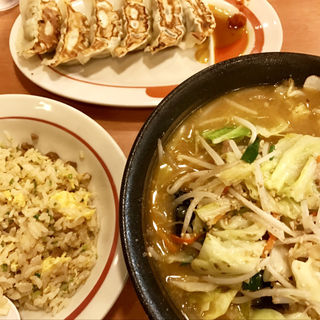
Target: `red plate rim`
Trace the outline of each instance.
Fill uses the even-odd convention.
[[[163,98],[178,85],[158,86],[135,86],[113,85],[107,84],[86,80],[77,78],[69,75],[61,71],[56,68],[49,66],[52,71],[62,76],[75,81],[91,85],[98,86],[117,88],[138,89],[145,89],[147,95],[153,98]],[[264,44],[264,33],[261,22],[259,20],[256,16],[248,7],[236,0],[224,0],[228,3],[232,5],[245,15],[250,22],[254,30],[255,38],[254,46],[250,53],[257,53],[261,52]]]
[[[115,230],[112,244],[110,252],[105,265],[98,279],[95,284],[91,290],[81,303],[64,319],[69,320],[74,319],[82,312],[91,301],[100,288],[108,274],[110,270],[112,262],[116,252],[119,234],[119,223],[118,225],[119,215],[118,196],[117,189],[110,171],[107,166],[98,153],[89,143],[74,132],[63,126],[53,122],[46,120],[32,117],[16,116],[7,116],[5,117],[0,117],[1,120],[11,120],[9,119],[18,120],[27,120],[41,122],[53,126],[62,130],[66,132],[71,135],[79,141],[84,145],[92,152],[103,168],[108,177],[111,187],[113,195],[115,208]]]

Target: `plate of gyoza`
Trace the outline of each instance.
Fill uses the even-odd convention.
[[[245,54],[280,50],[282,43],[282,26],[276,13],[267,0],[85,0],[20,0],[20,14],[12,28],[10,38],[10,50],[14,61],[20,71],[34,83],[51,92],[76,100],[95,104],[128,107],[146,107],[155,106],[175,87],[190,76],[208,66],[223,60]]]

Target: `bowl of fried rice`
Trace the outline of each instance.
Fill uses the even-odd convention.
[[[119,241],[118,214],[118,196],[125,159],[123,153],[106,131],[93,120],[78,110],[59,102],[41,97],[22,95],[0,95],[1,106],[0,127],[0,298],[7,297],[17,306],[23,319],[102,319],[111,307],[121,291],[126,278],[126,269],[124,264]]]

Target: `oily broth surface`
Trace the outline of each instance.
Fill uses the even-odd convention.
[[[174,208],[172,202],[174,197],[166,192],[167,188],[182,174],[198,168],[186,161],[178,161],[176,157],[180,154],[196,156],[203,160],[212,162],[211,158],[203,151],[195,150],[195,133],[208,129],[217,129],[232,123],[232,116],[238,116],[244,118],[256,125],[267,128],[275,127],[283,120],[287,121],[289,126],[286,132],[292,132],[320,136],[320,93],[301,89],[306,95],[299,95],[284,99],[279,93],[275,92],[275,86],[262,86],[233,92],[217,99],[195,112],[166,139],[167,143],[163,146],[165,154],[161,162],[157,162],[154,167],[146,194],[145,237],[147,247],[153,247],[160,255],[168,252],[165,239],[158,234],[169,234],[174,226],[173,214]],[[175,287],[166,281],[167,276],[177,275],[182,276],[195,274],[188,264],[174,263],[170,264],[164,263],[151,259],[154,270],[176,306],[183,313],[186,318],[200,318],[196,307],[189,304],[188,297],[193,293],[188,293]],[[257,112],[257,114],[252,114],[235,108],[225,99],[229,99]],[[302,103],[306,105],[305,112],[298,116],[296,106]]]

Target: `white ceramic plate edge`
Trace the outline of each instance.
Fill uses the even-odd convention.
[[[149,96],[146,92],[146,89],[143,84],[142,87],[124,87],[97,85],[85,83],[83,78],[79,78],[80,81],[71,79],[65,76],[62,76],[49,68],[44,66],[39,63],[39,58],[35,57],[30,60],[26,61],[17,55],[15,46],[15,42],[22,19],[18,17],[12,28],[9,41],[11,54],[14,61],[19,70],[30,80],[44,89],[62,96],[87,103],[91,103],[108,106],[127,107],[150,107],[155,106],[163,99]],[[264,29],[265,41],[262,51],[280,51],[282,44],[282,29],[279,17],[267,0],[250,0],[248,7],[258,18],[262,24],[266,23],[268,27]],[[267,24],[272,21],[272,25]],[[168,86],[173,85],[168,82]],[[204,68],[208,65],[204,65]]]
[[[78,110],[66,104],[51,99],[38,96],[19,94],[0,94],[0,100],[4,103],[9,103],[13,100],[21,101],[21,106],[18,110],[0,111],[0,117],[33,117],[56,123],[74,132],[92,146],[93,150],[99,150],[99,155],[106,165],[109,171],[116,189],[118,199],[119,198],[122,176],[126,161],[126,158],[118,145],[106,130],[91,118]],[[103,319],[110,310],[120,294],[124,286],[128,276],[123,256],[119,233],[116,240],[116,246],[113,259],[111,262],[108,273],[90,302],[86,305],[84,309],[77,317],[77,319],[93,319],[91,320]],[[86,137],[83,128],[77,127],[76,121],[72,121],[71,116],[76,114],[86,118],[90,125],[95,127],[98,137],[96,139]],[[62,107],[68,111],[69,117],[61,117],[57,111],[54,115],[50,112],[50,107],[58,109]],[[105,152],[101,147],[96,147],[100,140],[98,138],[103,138]],[[30,110],[30,105],[32,105],[32,113]],[[23,110],[29,109],[28,113]],[[78,133],[81,129],[81,134]]]

